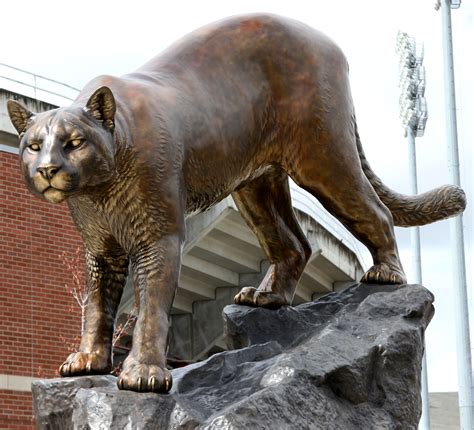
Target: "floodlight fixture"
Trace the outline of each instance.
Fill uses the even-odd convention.
[[[420,137],[423,136],[428,115],[426,104],[424,97],[426,82],[426,73],[423,65],[424,53],[424,49],[423,45],[417,45],[415,39],[402,32],[397,33],[396,50],[399,55],[399,81],[400,95],[399,99],[400,117],[406,137],[410,128],[412,136]]]
[[[451,10],[452,9],[456,9],[460,8],[461,4],[461,0],[448,0],[448,2]],[[441,7],[441,0],[436,0],[434,8],[436,9],[434,10],[439,10]]]

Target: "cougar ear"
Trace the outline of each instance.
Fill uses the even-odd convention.
[[[111,90],[108,87],[104,86],[96,90],[91,96],[87,102],[85,110],[97,120],[102,122],[105,126],[111,130],[114,130],[114,120],[116,107],[115,99]]]
[[[20,137],[26,131],[28,124],[29,120],[34,116],[34,113],[28,110],[24,105],[17,101],[13,100],[8,100],[7,104],[7,108],[10,119],[13,125],[17,131]]]

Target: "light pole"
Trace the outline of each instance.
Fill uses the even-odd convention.
[[[463,219],[461,214],[450,220],[451,244],[451,252],[453,260],[453,278],[455,302],[455,312],[457,356],[458,370],[458,388],[461,430],[472,430],[474,426],[472,366],[471,357],[468,307],[463,230]],[[451,177],[451,183],[460,187],[460,177],[458,143],[454,76],[453,49],[451,23],[451,8],[456,9],[460,7],[462,0],[438,0],[437,7],[441,6],[443,42],[444,76],[445,86],[446,122],[448,153],[448,167]]]
[[[400,116],[405,133],[408,140],[409,167],[410,173],[410,190],[412,194],[418,194],[415,138],[423,136],[428,115],[426,101],[424,97],[425,87],[425,70],[423,64],[423,48],[417,56],[416,47],[416,42],[405,33],[399,32],[397,36],[396,50],[399,56],[399,68],[400,76],[399,85],[401,93],[399,98]],[[422,284],[420,233],[419,227],[414,227],[410,229],[414,275],[413,281],[417,284]],[[426,358],[426,352],[423,356],[422,369],[422,414],[419,426],[422,430],[430,430],[429,403]]]

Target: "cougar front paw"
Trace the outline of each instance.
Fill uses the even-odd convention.
[[[289,305],[290,303],[281,295],[277,293],[269,291],[265,291],[259,290],[253,287],[244,287],[234,298],[234,302],[239,305],[243,305],[255,307],[263,307],[271,309],[275,309],[279,308],[284,305]]]
[[[109,356],[95,352],[90,353],[82,352],[77,352],[69,355],[65,362],[61,365],[59,371],[61,376],[74,376],[92,374],[108,374],[111,370],[112,364]]]
[[[391,269],[388,265],[384,263],[380,263],[371,267],[364,275],[361,280],[361,282],[366,283],[393,284],[404,284],[407,282],[405,276],[403,272],[397,269]]]
[[[136,391],[141,392],[145,392],[168,393],[172,386],[172,375],[168,370],[157,365],[145,364],[139,363],[133,359],[129,360],[130,356],[124,361],[123,370],[118,377],[117,384],[119,389]]]

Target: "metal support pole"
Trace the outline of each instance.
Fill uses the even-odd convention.
[[[411,38],[405,33],[398,32],[396,50],[400,56],[400,85],[401,93],[399,100],[400,106],[400,116],[408,142],[408,147],[410,190],[414,196],[418,193],[415,138],[423,136],[428,116],[426,101],[424,97],[425,89],[425,71],[422,65],[424,53],[423,47],[417,55],[417,45],[415,39]],[[430,421],[426,352],[422,358],[421,381],[422,412],[419,425],[420,430],[430,430]],[[418,226],[410,228],[414,277],[413,281],[417,284],[422,285],[420,230]]]
[[[460,422],[462,430],[472,430],[474,426],[473,416],[472,375],[467,290],[465,262],[462,214],[450,220],[451,242],[451,250],[453,261],[453,276],[455,303],[454,315],[456,326],[456,334],[459,396]],[[443,38],[444,74],[446,101],[446,120],[448,151],[448,167],[450,172],[452,184],[460,186],[460,180],[456,110],[451,22],[451,5],[450,0],[441,0],[441,6]]]
[[[422,365],[421,384],[422,408],[422,413],[418,428],[422,430],[430,430],[431,427],[430,420],[427,367],[426,356],[426,343],[425,346],[425,352],[423,355]],[[421,250],[420,233],[420,227],[412,227],[410,230],[411,239],[412,257],[413,269],[414,275],[413,282],[419,285],[422,285]],[[415,136],[413,128],[410,126],[406,129],[408,144],[408,151],[410,178],[410,192],[414,195],[418,194],[417,171],[416,155]]]
[[[426,351],[426,343],[425,345],[425,353],[423,354],[422,365],[422,378],[421,382],[422,388],[421,392],[422,400],[422,413],[419,424],[419,429],[424,430],[431,430],[430,411],[429,399],[428,382],[427,368]]]
[[[408,151],[410,178],[410,192],[414,195],[418,194],[417,173],[415,138],[414,130],[409,126],[407,129]],[[414,227],[410,229],[411,237],[412,253],[414,276],[414,282],[420,285],[422,284],[421,257],[420,234],[420,227]]]

